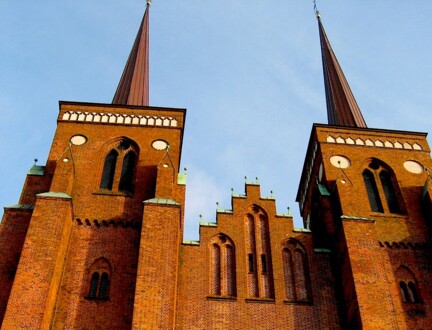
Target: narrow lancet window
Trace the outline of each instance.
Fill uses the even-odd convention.
[[[367,169],[363,172],[363,177],[365,184],[370,204],[371,210],[375,212],[379,212],[382,213],[383,209],[381,201],[376,183],[373,173]]]
[[[115,150],[112,150],[106,157],[105,159],[101,182],[100,184],[100,188],[103,189],[111,190],[113,185],[113,182],[118,154]]]
[[[220,295],[221,293],[221,269],[220,250],[220,246],[217,244],[212,244],[211,249],[211,266],[212,270],[211,277],[211,294],[216,295]]]
[[[95,272],[96,273],[93,273],[91,280],[89,294],[89,298],[96,298],[98,289],[99,281],[99,273]]]
[[[126,191],[131,192],[133,189],[133,178],[136,158],[136,154],[131,151],[124,157],[123,162],[122,169],[119,186],[119,191]]]
[[[289,302],[296,302],[301,303],[310,302],[311,297],[310,283],[307,262],[307,256],[304,248],[301,243],[291,237],[284,245],[286,245],[282,251],[282,258],[285,281],[286,300]]]
[[[90,268],[91,279],[90,280],[89,293],[86,299],[93,299],[108,300],[109,296],[110,278],[111,270],[111,266],[107,259],[103,258],[98,258],[100,259],[96,260]]]
[[[421,299],[416,282],[415,276],[413,272],[409,268],[405,266],[400,266],[395,273],[397,278],[399,282],[399,285],[402,301],[408,303],[421,303]]]
[[[391,168],[386,165],[382,162],[374,158],[370,163],[367,169],[363,170],[363,177],[369,200],[371,209],[373,212],[401,214],[403,209],[403,202],[401,198],[399,188],[396,179],[392,173]]]
[[[402,299],[404,302],[408,302],[409,300],[409,296],[407,286],[405,282],[401,281],[400,283],[400,287],[401,291]]]
[[[270,245],[270,234],[267,213],[259,206],[254,204],[249,207],[249,212],[244,216],[245,232],[246,259],[247,275],[246,273],[247,280],[248,296],[255,298],[274,298],[274,288],[272,268],[271,250]]]
[[[409,282],[408,285],[408,289],[410,300],[413,302],[420,302],[417,292],[417,290],[415,284],[413,282]]]
[[[235,249],[232,240],[223,234],[220,234],[213,237],[210,241],[210,295],[226,297],[236,297],[236,274]]]
[[[383,170],[384,171],[381,171],[379,175],[383,189],[389,209],[390,213],[401,213],[401,209],[400,209],[397,196],[389,173]]]
[[[108,294],[109,280],[108,274],[104,272],[101,277],[100,281],[99,292],[99,298],[104,299],[108,298]]]

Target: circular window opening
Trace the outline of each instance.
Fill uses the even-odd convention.
[[[85,144],[87,141],[87,137],[86,137],[83,135],[75,135],[70,138],[70,140],[71,144],[79,146]]]
[[[351,164],[350,160],[347,157],[339,155],[334,156],[330,157],[330,163],[334,166],[338,168],[342,168],[343,169],[348,168]]]
[[[165,150],[169,146],[167,142],[163,140],[156,140],[151,143],[152,147],[156,150]]]
[[[405,161],[404,164],[403,163],[405,169],[409,172],[415,174],[419,174],[423,173],[424,169],[422,165],[419,163],[415,161],[411,161]]]

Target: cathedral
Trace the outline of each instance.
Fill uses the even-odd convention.
[[[432,266],[429,222],[432,217],[432,190],[429,170],[432,164],[426,133],[400,131],[368,127],[330,43],[318,12],[317,17],[323,68],[328,124],[316,124],[312,126],[297,194],[303,228],[295,228],[292,215],[277,213],[275,197],[262,195],[258,182],[246,182],[244,192],[232,194],[231,209],[217,208],[216,222],[200,222],[199,241],[184,240],[186,176],[180,169],[186,109],[155,107],[149,104],[149,0],[145,13],[111,104],[60,101],[57,127],[46,164],[33,166],[28,172],[18,204],[5,207],[0,229],[0,329],[379,329],[430,329],[432,320]]]

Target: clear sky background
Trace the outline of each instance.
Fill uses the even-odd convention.
[[[297,226],[302,224],[295,199],[312,123],[327,123],[318,30],[311,0],[235,0],[153,0],[150,17],[151,50],[150,69],[150,105],[188,108],[181,168],[188,167],[186,218],[186,239],[198,239],[199,213],[205,221],[215,221],[216,201],[223,208],[231,209],[231,187],[237,193],[244,193],[244,176],[253,181],[259,176],[262,195],[267,196],[273,189],[279,212],[285,213],[290,206]],[[34,1],[0,0],[0,43],[0,206],[17,204],[26,174],[37,157],[39,166],[45,164],[56,126],[59,100],[110,103],[121,75],[145,8],[145,0],[94,0]],[[338,0],[318,0],[318,5],[327,34],[369,127],[426,132],[432,129],[432,50],[430,1]]]

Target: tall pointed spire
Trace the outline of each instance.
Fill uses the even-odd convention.
[[[343,72],[332,49],[326,34],[318,12],[316,10],[316,14],[318,21],[321,47],[326,97],[328,120],[329,125],[335,125],[357,127],[367,127],[365,120],[351,90]]]
[[[140,27],[125,67],[121,78],[112,102],[112,104],[147,106],[149,105],[149,10],[151,1],[147,0],[147,5]]]

